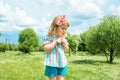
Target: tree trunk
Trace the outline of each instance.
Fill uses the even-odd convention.
[[[72,56],[70,54],[71,54],[70,50],[71,52],[71,48],[69,47],[69,56]]]
[[[105,55],[107,59],[107,62],[109,62],[109,60],[106,52],[104,52]]]
[[[108,55],[107,57],[107,52],[103,49],[101,47],[101,49],[104,53],[106,57],[107,61],[105,62],[109,62]]]
[[[110,50],[110,63],[113,63],[113,55],[114,51],[112,47]]]
[[[76,54],[76,47],[75,49],[75,56]]]

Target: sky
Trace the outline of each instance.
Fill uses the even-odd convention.
[[[0,0],[0,33],[2,33],[1,37],[0,38],[0,42],[6,43],[17,44],[18,44],[18,38],[20,31],[21,31],[27,28],[31,28],[35,31],[39,38],[41,43],[44,36],[48,34],[47,33],[51,23],[55,16],[60,15],[65,15],[70,24],[69,28],[68,28],[67,32],[73,35],[74,34],[79,35],[84,32],[88,30],[91,27],[97,25],[104,16],[111,15],[115,15],[120,16],[120,0]]]

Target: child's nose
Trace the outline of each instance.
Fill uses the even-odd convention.
[[[65,28],[63,31],[66,32]]]
[[[66,29],[63,30],[66,32]]]

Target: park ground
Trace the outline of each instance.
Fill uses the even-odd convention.
[[[67,70],[68,72],[66,76],[65,75],[65,80],[120,80],[120,56],[115,57],[113,64],[106,63],[106,57],[103,55],[92,55],[88,54],[85,52],[77,52],[77,54],[75,55],[72,54],[70,57],[68,54],[66,54],[68,63],[67,66]],[[44,55],[45,57],[45,52],[34,52],[30,54],[24,54],[20,52],[10,51],[10,52],[8,51],[4,53],[0,52],[0,80],[47,80],[47,78],[48,77],[44,76],[44,70],[45,66],[43,65]]]

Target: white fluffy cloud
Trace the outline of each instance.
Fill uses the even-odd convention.
[[[9,15],[11,11],[10,8],[11,7],[7,4],[0,3],[0,15]]]
[[[70,5],[71,12],[74,12],[70,14],[72,14],[71,20],[72,26],[73,28],[69,31],[73,34],[79,34],[85,31],[87,31],[90,26],[92,26],[91,23],[95,22],[95,24],[98,23],[93,20],[95,19],[101,19],[99,18],[103,17],[103,12],[100,6],[105,4],[105,0],[100,0],[102,1],[98,0],[94,1],[96,0],[86,0],[88,1],[82,0],[71,0]],[[75,28],[75,32],[73,31]]]
[[[93,26],[97,24],[101,18],[101,17],[105,17],[104,16],[112,13],[116,15],[120,15],[120,11],[119,0],[0,0],[0,31],[7,33],[7,34],[12,32],[16,33],[16,31],[19,32],[19,31],[29,27],[34,29],[38,34],[38,35],[42,35],[47,34],[47,32],[50,26],[50,24],[53,18],[57,15],[63,15],[65,14],[67,18],[70,23],[70,28],[69,26],[68,32],[71,34],[79,34],[83,32],[88,30],[90,26]],[[110,9],[109,7],[110,5]]]
[[[111,5],[109,8],[113,15],[117,15],[120,16],[120,6],[117,6]]]
[[[16,7],[17,8],[12,8],[9,4],[5,3],[7,4],[0,3],[0,11],[1,9],[0,14],[0,30],[4,32],[4,31],[8,32],[6,31],[13,31],[18,30],[18,31],[23,29],[27,27],[32,27],[36,25],[38,23],[36,19],[33,18],[28,16],[27,15],[25,11],[21,10],[20,9]]]
[[[45,32],[49,29],[46,30],[46,27],[49,27],[50,23],[50,21],[45,18],[41,17],[43,18],[39,21],[32,17],[29,17],[25,11],[20,9],[21,8],[15,7],[11,7],[9,4],[5,3],[7,4],[0,3],[0,11],[1,9],[0,15],[1,15],[5,16],[3,18],[5,19],[2,19],[0,16],[0,20],[1,19],[5,21],[7,22],[0,22],[0,30],[7,31],[8,31],[21,30],[27,27],[30,27],[34,29],[38,32],[41,31]],[[53,4],[57,6],[56,8],[55,6],[55,10],[58,6],[61,6],[62,4],[63,10],[61,10],[62,8],[60,9],[58,15],[60,12],[65,13],[67,12],[64,12],[64,8],[69,8],[66,10],[70,12],[70,17],[71,15],[74,16],[79,15],[85,18],[91,18],[98,17],[98,18],[102,16],[102,12],[99,6],[94,3],[96,3],[102,5],[104,4],[104,0],[97,0],[96,2],[93,0],[89,0],[87,1],[83,0],[79,0],[73,1],[75,0],[68,1],[70,0],[65,1],[61,0],[37,0],[40,4],[44,5],[44,6]],[[78,19],[74,19],[74,17],[71,17],[71,20],[80,20]],[[72,21],[74,22],[78,22],[80,25],[79,21]],[[10,27],[11,27],[10,30],[8,30],[9,28]],[[81,24],[83,24],[82,22]]]
[[[75,0],[77,1],[71,0],[71,3],[70,1],[71,8],[73,11],[74,12],[80,15],[89,17],[90,16],[98,17],[98,18],[102,17],[102,11],[99,6],[95,4],[96,3],[91,0],[86,1],[84,0]]]
[[[26,11],[23,11],[18,8],[17,7],[15,11],[15,15],[16,19],[15,17],[15,23],[20,26],[23,27],[29,27],[30,25],[30,27],[35,25],[37,22],[37,20],[31,17],[28,17],[25,12]]]
[[[74,31],[74,29],[78,29],[77,34],[82,32],[86,30],[85,29],[87,30],[91,23],[93,24],[97,24],[93,22],[98,21],[94,19],[99,19],[104,16],[104,12],[105,13],[103,9],[109,0],[74,0],[30,0],[32,1],[26,0],[21,0],[17,2],[14,0],[12,0],[16,2],[16,5],[15,4],[13,5],[9,3],[7,5],[7,2],[3,4],[4,3],[0,3],[0,31],[13,31],[18,30],[18,31],[22,30],[27,27],[31,27],[32,28],[38,33],[42,32],[41,33],[43,34],[47,32],[51,22],[55,15],[65,14],[67,16],[68,22],[69,20],[71,25],[70,25],[72,29],[70,31],[72,34]],[[120,11],[120,8],[117,9],[118,5],[117,7],[113,6],[115,7],[111,7],[111,11],[112,11],[115,13],[120,14],[119,9]],[[30,16],[28,16],[28,12],[30,11]],[[79,27],[83,28],[79,30]],[[28,5],[25,4],[28,3]],[[33,4],[33,5],[30,4],[34,3]],[[17,7],[15,6],[17,5]],[[26,7],[27,5],[27,9]],[[29,5],[29,9],[28,7]],[[22,3],[24,4],[21,4]],[[44,12],[41,12],[42,11]],[[115,11],[117,12],[114,12]],[[40,20],[37,20],[38,19]]]
[[[54,5],[52,4],[56,5],[60,6],[60,5],[64,4],[64,1],[62,0],[38,0],[39,3],[43,5]]]
[[[91,0],[93,1],[99,5],[105,5],[106,2],[110,0]]]

